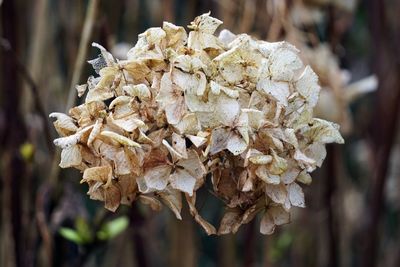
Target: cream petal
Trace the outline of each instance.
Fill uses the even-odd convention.
[[[273,217],[267,212],[265,212],[261,220],[260,225],[260,233],[264,234],[265,235],[270,235],[274,232],[275,228],[275,224],[273,220]]]
[[[159,190],[163,190],[167,187],[169,177],[172,170],[172,167],[167,165],[160,165],[162,166],[157,166],[147,170],[144,174],[144,180],[146,184],[147,188],[152,189]]]
[[[238,155],[245,151],[247,149],[247,145],[244,139],[235,134],[232,134],[230,138],[228,140],[226,147],[234,156]]]
[[[72,146],[64,148],[61,153],[61,161],[59,165],[62,168],[67,168],[77,166],[81,164],[82,162],[82,157],[79,145],[72,145]]]
[[[190,197],[191,196],[193,195],[193,191],[197,180],[186,171],[181,169],[177,169],[174,173],[170,175],[169,180],[170,183],[172,187],[183,192],[188,193]]]
[[[267,196],[271,198],[272,201],[279,204],[283,204],[287,198],[287,191],[286,187],[282,184],[277,185],[267,184],[265,188],[266,188],[266,192]]]
[[[270,214],[274,222],[274,224],[279,225],[281,225],[286,224],[290,222],[290,213],[286,211],[280,206],[271,206],[268,210],[267,212]]]
[[[182,204],[182,193],[178,190],[172,189],[167,187],[165,191],[159,192],[158,194],[165,205],[168,206],[175,215],[177,219],[182,220],[181,214]]]
[[[182,159],[177,162],[177,165],[182,167],[192,176],[197,179],[201,178],[206,174],[206,170],[198,155],[194,150],[190,149],[189,151],[188,149],[188,158],[186,159]]]
[[[287,185],[288,194],[290,202],[293,206],[302,207],[304,208],[305,206],[304,194],[302,189],[298,184],[294,183]]]
[[[317,103],[318,102],[319,94],[321,88],[318,84],[318,77],[315,73],[311,68],[310,66],[306,66],[306,67],[301,75],[295,83],[295,86],[300,95],[304,97],[306,101],[310,106],[310,107],[314,107]]]

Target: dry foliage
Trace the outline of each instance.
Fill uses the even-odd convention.
[[[245,34],[235,35],[224,29],[218,37],[213,34],[222,22],[204,13],[188,26],[191,30],[188,35],[183,27],[164,22],[163,27],[151,28],[139,35],[138,43],[128,52],[127,60],[117,60],[99,44],[93,44],[102,51],[98,58],[90,61],[99,76],[89,78],[87,84],[76,87],[80,97],[86,93],[85,103],[70,110],[69,115],[54,112],[50,116],[56,118],[54,125],[61,137],[53,142],[62,149],[60,168],[74,167],[84,172],[81,182],[89,185],[88,193],[92,199],[104,201],[107,209],[114,211],[122,204],[130,204],[137,199],[157,210],[161,208],[161,201],[172,210],[177,218],[181,220],[182,192],[195,220],[210,234],[224,234],[236,232],[241,225],[249,222],[259,213],[263,213],[259,232],[270,235],[277,225],[289,223],[291,206],[305,207],[304,195],[300,184],[310,184],[311,178],[310,173],[321,165],[326,155],[325,143],[344,143],[337,124],[312,117],[313,109],[317,103],[320,90],[317,76],[309,66],[304,66],[295,47],[285,42],[270,43],[254,39]],[[214,192],[226,205],[226,211],[218,230],[202,218],[196,208],[196,191],[204,185],[206,177],[211,177]]]

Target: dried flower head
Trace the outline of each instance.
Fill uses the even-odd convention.
[[[60,168],[74,167],[84,172],[81,182],[89,185],[88,193],[92,199],[104,201],[107,209],[115,211],[120,204],[129,204],[138,199],[155,209],[159,209],[162,201],[181,220],[182,192],[194,218],[209,234],[223,234],[236,232],[241,225],[250,221],[259,213],[263,213],[260,228],[262,234],[272,234],[276,225],[288,223],[290,219],[289,213],[292,206],[305,207],[304,195],[300,184],[310,184],[311,178],[310,173],[321,165],[326,155],[325,143],[344,143],[338,125],[312,116],[313,109],[317,102],[320,89],[317,76],[309,66],[304,66],[295,47],[285,42],[272,43],[256,40],[245,34],[234,36],[223,30],[219,38],[213,34],[222,21],[203,13],[188,26],[192,30],[187,34],[184,28],[165,22],[162,28],[151,28],[139,35],[139,40],[128,53],[126,60],[117,60],[99,44],[93,44],[102,52],[98,58],[90,61],[99,76],[89,78],[87,84],[76,87],[80,96],[87,94],[84,104],[71,109],[68,115],[53,112],[50,116],[56,118],[54,124],[61,137],[53,142],[62,149]],[[196,208],[196,191],[204,185],[206,177],[210,177],[214,192],[227,206],[218,231],[200,216]]]

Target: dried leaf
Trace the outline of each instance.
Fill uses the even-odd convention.
[[[261,220],[260,225],[260,233],[264,234],[265,235],[269,235],[273,233],[275,229],[275,224],[271,215],[267,212],[265,212]]]

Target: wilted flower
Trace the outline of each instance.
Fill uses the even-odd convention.
[[[165,22],[162,28],[151,28],[140,35],[137,43],[128,53],[127,60],[117,60],[100,45],[94,44],[102,52],[98,59],[90,61],[100,77],[90,77],[86,85],[76,87],[80,96],[87,90],[85,103],[70,110],[70,116],[54,112],[49,116],[57,118],[54,124],[61,137],[53,142],[62,148],[60,168],[74,167],[84,172],[82,181],[89,185],[90,198],[104,201],[107,209],[116,210],[120,204],[129,204],[138,199],[155,209],[159,209],[162,200],[181,220],[182,192],[195,219],[209,234],[236,232],[241,225],[250,221],[259,213],[263,213],[260,230],[264,234],[272,233],[276,225],[289,223],[291,206],[305,207],[304,195],[300,184],[309,184],[311,180],[310,172],[321,165],[326,155],[325,143],[344,143],[338,125],[312,116],[313,109],[317,103],[320,89],[317,76],[309,66],[304,66],[295,47],[285,42],[272,43],[256,40],[245,34],[216,37],[213,33],[222,22],[205,14],[195,19],[189,27],[191,31],[188,36],[184,28]],[[226,205],[226,211],[218,231],[201,217],[196,208],[196,192],[204,183],[209,176],[215,193]]]

